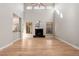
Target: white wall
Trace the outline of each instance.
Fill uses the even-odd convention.
[[[15,13],[19,16],[22,17],[23,14],[22,13],[23,9],[22,11],[23,7],[23,4],[18,4],[20,3],[16,4],[18,3],[10,3],[12,4],[8,3],[3,3],[1,4],[0,2],[0,48],[5,46],[14,41],[15,39],[16,41],[16,37],[14,40],[14,35],[12,31],[12,25],[13,17],[13,13]]]
[[[34,36],[35,32],[35,25],[38,20],[42,21],[41,22],[41,26],[44,30],[44,35],[46,35],[46,22],[50,22],[53,21],[53,10],[52,9],[48,10],[44,10],[38,9],[40,10],[25,10],[24,19],[25,21],[24,21],[26,25],[26,21],[30,21],[33,23],[33,29],[32,33]],[[25,29],[26,29],[26,28],[25,27]]]
[[[62,40],[64,40],[72,44],[73,45],[77,46],[78,48],[79,46],[79,4],[75,3],[77,4],[73,3],[69,3],[71,4],[65,3],[66,4],[60,3],[62,4],[58,4],[56,7],[60,10],[61,13],[62,11],[63,17],[64,18],[60,18],[55,12],[55,18],[56,22],[55,26],[56,26],[55,30],[57,37],[58,35],[61,39],[62,37]]]

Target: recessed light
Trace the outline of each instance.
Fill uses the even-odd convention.
[[[32,9],[32,6],[27,6],[26,9],[28,10]]]

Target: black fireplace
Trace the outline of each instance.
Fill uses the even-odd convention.
[[[45,37],[43,34],[43,29],[35,29],[35,33],[34,37]]]

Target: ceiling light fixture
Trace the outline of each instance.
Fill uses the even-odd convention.
[[[31,10],[32,8],[32,6],[27,6],[27,8],[25,9]]]

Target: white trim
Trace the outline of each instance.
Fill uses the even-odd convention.
[[[79,47],[68,42],[57,36],[55,38],[71,46],[74,48],[78,49],[79,51]]]
[[[6,45],[2,47],[0,47],[0,51],[4,49],[5,48],[9,47],[10,46],[17,41],[21,39],[17,39],[13,41]]]

